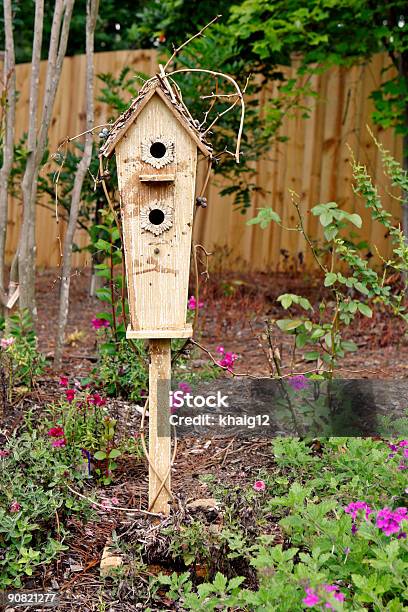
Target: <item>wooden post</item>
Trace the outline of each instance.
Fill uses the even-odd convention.
[[[170,339],[151,339],[149,343],[150,355],[149,378],[149,456],[150,460],[149,469],[149,511],[160,513],[168,515],[170,511],[171,490],[170,484],[171,446],[171,430],[169,418],[170,406],[171,356]],[[168,474],[164,485],[159,492],[163,479]]]

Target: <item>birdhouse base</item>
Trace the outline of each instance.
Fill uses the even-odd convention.
[[[193,336],[193,332],[192,325],[187,325],[183,328],[175,329],[171,329],[163,330],[165,329],[153,330],[133,330],[128,326],[126,334],[126,339],[163,339],[170,338],[189,338]]]

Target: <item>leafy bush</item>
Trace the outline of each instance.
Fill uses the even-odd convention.
[[[69,382],[66,377],[62,377],[59,382],[64,388],[65,398],[47,408],[51,419],[47,422],[48,434],[51,445],[59,449],[61,454],[69,464],[74,465],[79,452],[81,463],[90,478],[95,474],[101,483],[108,486],[112,481],[113,473],[117,466],[116,460],[125,452],[141,456],[141,450],[135,440],[117,440],[116,429],[117,421],[109,413],[106,407],[106,399],[96,392],[91,392],[87,385],[83,389],[77,387],[69,388]]]
[[[7,333],[0,339],[0,362],[6,374],[7,391],[8,401],[11,401],[14,387],[21,386],[31,389],[35,378],[43,373],[45,365],[45,359],[41,353],[37,350],[37,339],[29,312],[27,311],[20,311],[8,318]]]
[[[185,610],[210,610],[234,608],[259,611],[263,610],[300,611],[304,608],[346,610],[404,611],[408,592],[407,570],[408,566],[408,547],[407,543],[408,511],[404,503],[407,495],[406,478],[408,440],[402,440],[389,444],[371,439],[351,438],[332,438],[322,441],[322,451],[318,455],[307,443],[294,439],[277,439],[274,444],[274,453],[277,464],[273,474],[263,473],[262,485],[254,486],[257,492],[245,491],[246,501],[258,494],[258,509],[255,515],[259,536],[252,536],[242,524],[241,513],[235,515],[235,533],[241,532],[240,539],[229,538],[238,545],[227,552],[227,558],[242,557],[256,572],[256,586],[248,585],[248,575],[232,577],[218,571],[212,581],[197,584],[190,571],[159,577],[157,582],[168,589],[166,596],[182,605]],[[228,509],[226,488],[216,484],[224,519],[231,524],[231,517]],[[270,536],[263,531],[270,522],[278,522],[281,530],[280,543],[276,543],[276,531]],[[201,541],[209,527],[201,524]],[[297,465],[296,477],[291,470]],[[209,558],[210,568],[215,567]]]
[[[59,553],[68,548],[64,542],[68,534],[65,524],[68,517],[74,513],[81,513],[86,519],[85,506],[70,494],[65,485],[68,479],[81,479],[79,473],[74,469],[71,461],[64,461],[65,457],[35,430],[14,434],[5,446],[0,449],[0,588],[21,587],[25,576],[31,576],[36,569],[51,562]],[[77,465],[81,460],[81,453],[76,453],[75,457]]]
[[[336,202],[319,204],[311,209],[312,214],[317,217],[323,230],[324,240],[321,246],[307,234],[297,195],[292,192],[292,202],[299,222],[294,229],[301,233],[310,248],[323,276],[323,284],[330,292],[330,298],[321,302],[317,313],[305,297],[293,294],[283,294],[277,298],[284,309],[295,307],[307,314],[273,321],[268,328],[269,337],[274,324],[294,338],[294,350],[299,349],[303,351],[303,360],[317,363],[314,378],[331,377],[338,362],[348,352],[357,350],[357,344],[344,338],[344,331],[359,314],[371,318],[373,305],[384,304],[394,316],[398,316],[408,323],[408,314],[404,303],[405,289],[393,291],[391,285],[386,282],[387,274],[393,271],[404,272],[408,271],[408,247],[403,232],[393,220],[391,214],[384,209],[377,189],[373,184],[366,168],[352,159],[355,192],[361,195],[372,218],[383,226],[390,237],[392,248],[392,257],[388,260],[382,259],[383,267],[380,271],[369,265],[369,260],[364,252],[367,247],[365,243],[354,243],[349,237],[352,233],[352,227],[362,228],[362,218],[356,213],[350,213],[340,208]],[[406,191],[408,187],[407,174],[384,148],[378,143],[385,171],[393,185]],[[263,229],[273,222],[282,224],[278,214],[270,208],[264,208],[247,224],[259,224]]]

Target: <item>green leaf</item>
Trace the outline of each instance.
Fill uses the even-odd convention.
[[[96,296],[102,301],[106,302],[111,303],[112,298],[110,289],[106,287],[103,287],[96,290]]]
[[[331,224],[333,220],[333,214],[329,211],[325,211],[319,216],[319,220],[322,226],[325,227]]]
[[[367,287],[360,282],[358,281],[354,283],[354,285],[355,289],[359,291],[361,293],[365,295],[369,295],[369,291]]]
[[[114,355],[116,352],[116,347],[115,343],[111,342],[106,342],[108,343],[102,343],[99,348],[101,352],[110,355]]]
[[[292,331],[294,330],[303,324],[303,321],[298,319],[282,319],[284,320],[280,320],[276,321],[277,326],[283,331]]]
[[[121,456],[121,452],[117,449],[112,449],[109,453],[108,458],[111,459],[117,458],[117,457]]]
[[[320,357],[320,353],[317,351],[309,351],[304,354],[304,359],[308,361],[312,361],[316,360]]]
[[[296,335],[296,347],[299,348],[303,348],[306,344],[308,340],[308,335],[305,333]]]
[[[354,342],[350,340],[345,340],[341,342],[341,346],[345,351],[352,352],[358,350],[358,347],[355,342]]]
[[[283,294],[277,298],[277,301],[281,303],[282,307],[286,309],[290,307],[292,305],[293,299],[292,295],[290,294]]]
[[[338,233],[339,230],[338,229],[335,225],[331,225],[331,226],[326,227],[324,231],[324,235],[326,239],[326,240],[330,241],[334,239]]]
[[[324,336],[325,334],[325,330],[321,328],[318,328],[314,329],[310,336],[312,340],[315,340],[320,338]]]
[[[215,588],[219,593],[223,593],[225,591],[227,583],[227,579],[222,573],[218,572],[217,573],[213,581],[213,584]]]
[[[103,451],[98,451],[94,454],[94,458],[98,460],[102,460],[106,459],[107,456],[105,452]]]
[[[357,227],[360,228],[362,227],[362,219],[358,214],[354,213],[355,214],[349,214],[347,219]]]
[[[111,244],[108,242],[102,239],[98,239],[95,244],[94,247],[98,250],[103,251],[109,254],[111,250]]]
[[[337,280],[337,274],[333,272],[330,272],[326,274],[324,281],[324,286],[327,287],[332,286]]]
[[[306,310],[313,310],[313,308],[311,304],[307,298],[300,298],[299,303],[302,308]]]
[[[229,590],[232,590],[237,588],[243,583],[245,579],[246,578],[241,576],[237,576],[231,579],[230,580],[228,586]]]
[[[366,304],[361,302],[359,303],[358,304],[358,309],[360,312],[362,314],[367,317],[371,318],[372,316],[372,311],[370,307]]]
[[[258,211],[259,211],[257,216],[247,221],[247,225],[260,224],[261,228],[265,229],[269,224],[271,222],[281,223],[281,219],[278,213],[277,213],[271,208],[259,208]]]

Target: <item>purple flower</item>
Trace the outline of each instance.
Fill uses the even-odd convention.
[[[305,590],[306,594],[306,597],[302,600],[304,605],[307,607],[312,607],[320,603],[320,599],[314,589],[310,588],[306,588]]]
[[[365,510],[365,518],[367,521],[369,516],[372,512],[372,509],[370,507],[366,502],[362,501],[356,501],[358,502],[353,502],[351,503],[344,509],[346,513],[350,514],[353,520],[355,520],[359,511],[361,510]]]
[[[345,599],[345,595],[341,592],[340,591],[338,586],[336,585],[323,585],[326,592],[333,594],[333,597],[338,601],[343,602]]]
[[[377,527],[382,530],[385,535],[389,536],[400,531],[400,523],[408,518],[407,515],[407,508],[401,507],[397,508],[394,512],[388,506],[377,512],[376,525]]]
[[[302,390],[308,387],[309,383],[307,379],[304,375],[295,375],[297,376],[293,376],[288,379],[288,383],[292,388],[293,390],[298,391]]]

